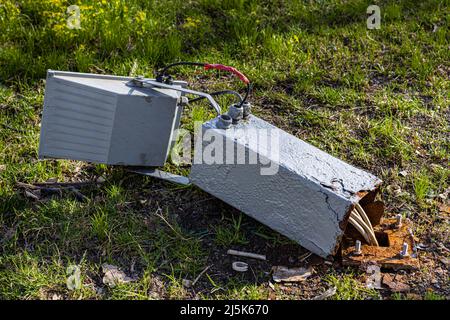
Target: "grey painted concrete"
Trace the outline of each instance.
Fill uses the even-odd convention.
[[[129,86],[128,82],[134,78],[56,71],[48,70],[39,149],[39,158],[63,158],[109,164],[117,164],[133,166],[161,166],[165,163],[169,150],[173,131],[178,126],[182,109],[178,104],[180,97],[180,93],[174,90],[158,88],[138,88]],[[183,83],[177,83],[179,87]]]
[[[279,135],[279,147],[280,151],[278,159],[269,154],[262,157],[264,163],[276,163],[280,166],[276,175],[261,175],[260,167],[268,167],[261,164],[193,164],[190,177],[193,184],[297,242],[304,247],[322,257],[334,255],[343,233],[349,209],[361,199],[357,192],[374,190],[382,181],[369,173],[348,164],[285,132],[254,116],[250,116],[248,120],[240,123],[227,130],[217,128],[217,117],[203,125],[202,130],[211,129],[225,140],[222,145],[226,146],[227,140],[231,145],[244,147],[248,157],[259,153],[258,148],[249,142],[257,140],[257,135],[251,130],[244,132],[238,129],[264,129],[275,130]],[[204,147],[210,143],[203,142]]]

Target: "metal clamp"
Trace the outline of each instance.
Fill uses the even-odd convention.
[[[152,87],[156,87],[175,90],[178,91],[203,97],[207,99],[213,108],[214,108],[218,115],[222,115],[221,108],[219,105],[213,98],[210,94],[202,92],[175,86],[152,80],[140,78],[136,78],[131,81],[131,83],[135,85],[138,84],[143,87],[144,85],[148,85]]]

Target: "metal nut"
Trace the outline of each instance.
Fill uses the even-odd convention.
[[[229,115],[225,114],[223,114],[218,117],[217,125],[216,123],[217,128],[222,129],[227,129],[231,127],[232,123],[232,119]]]
[[[238,104],[234,104],[230,106],[228,111],[227,113],[232,119],[233,124],[235,124],[242,120],[244,111],[243,112],[243,107]]]
[[[246,119],[248,118],[251,113],[251,104],[248,102],[244,102],[243,107],[243,118]]]

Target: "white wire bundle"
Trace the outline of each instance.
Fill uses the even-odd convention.
[[[367,215],[360,205],[356,204],[354,209],[352,211],[349,218],[349,222],[356,228],[368,243],[375,246],[379,246],[378,242],[375,235],[373,228],[369,219]]]

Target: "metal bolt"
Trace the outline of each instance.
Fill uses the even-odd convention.
[[[396,223],[396,227],[398,227],[398,228],[402,226],[402,216],[401,214],[397,214],[396,217],[397,222]]]
[[[401,250],[400,254],[402,257],[406,257],[409,256],[408,249],[408,245],[405,241],[402,246],[402,252]]]
[[[362,253],[361,246],[361,242],[360,240],[356,240],[355,245],[355,249],[354,254],[357,255],[361,255]]]

